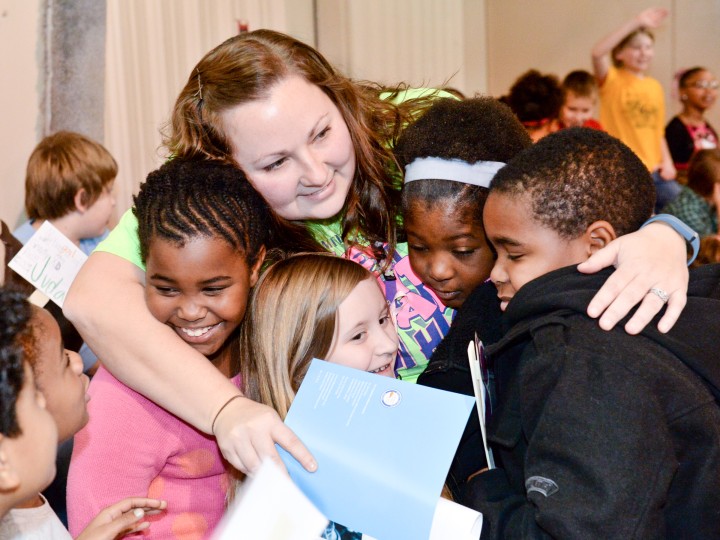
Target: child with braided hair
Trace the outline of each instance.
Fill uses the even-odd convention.
[[[268,207],[235,166],[216,161],[175,158],[150,174],[134,201],[142,259],[146,265],[146,302],[152,315],[193,348],[203,354],[226,377],[240,387],[237,343],[240,324],[244,317],[250,288],[255,284],[263,260],[270,227]],[[227,471],[214,437],[205,435],[118,381],[102,367],[90,384],[90,422],[76,437],[68,484],[69,523],[71,532],[77,532],[107,502],[129,494],[140,493],[167,499],[167,513],[153,517],[153,538],[208,538],[223,514],[229,483]]]

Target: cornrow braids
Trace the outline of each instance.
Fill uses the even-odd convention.
[[[31,309],[23,294],[6,288],[0,288],[0,434],[9,437],[15,437],[22,434],[17,417],[16,408],[16,402],[25,381],[23,364],[24,352],[22,336],[28,332]]]
[[[237,250],[244,253],[249,266],[255,262],[261,248],[269,242],[272,231],[269,208],[266,203],[250,184],[241,170],[229,163],[199,158],[176,158],[150,173],[134,200],[133,212],[138,220],[138,232],[142,260],[146,261],[151,240],[159,237],[182,246],[189,240],[196,237],[220,237]]]

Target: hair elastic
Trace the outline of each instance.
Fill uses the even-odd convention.
[[[506,163],[494,161],[479,161],[473,164],[457,159],[446,159],[434,157],[418,158],[406,166],[405,171],[404,182],[406,183],[418,180],[434,179],[454,181],[489,188],[491,181],[496,174]]]

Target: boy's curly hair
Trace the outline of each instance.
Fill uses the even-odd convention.
[[[608,220],[619,236],[635,231],[652,215],[655,199],[655,188],[649,172],[637,155],[619,140],[601,131],[587,128],[569,128],[549,135],[521,153],[496,174],[491,187],[491,192],[530,197],[534,220],[567,239],[578,238],[593,221]]]
[[[0,288],[0,434],[9,437],[16,437],[22,433],[18,420],[16,410],[16,404],[18,397],[25,382],[23,362],[24,358],[24,336],[28,332],[31,315],[31,307],[22,294],[7,288]]]
[[[492,97],[477,97],[461,101],[450,99],[443,99],[434,104],[421,118],[407,128],[395,147],[396,160],[403,169],[417,158],[433,157],[461,160],[471,164],[481,161],[507,162],[523,149],[530,145],[531,141],[526,131],[508,107]],[[430,179],[408,183],[403,188],[401,200],[403,215],[407,215],[413,204],[419,203],[429,207],[439,203],[455,205],[459,214],[469,216],[477,222],[482,223],[482,213],[488,190],[482,187],[448,180]]]

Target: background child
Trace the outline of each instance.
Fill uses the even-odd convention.
[[[680,73],[678,80],[678,88],[679,98],[682,105],[682,111],[671,119],[665,128],[665,136],[675,167],[679,173],[685,173],[690,159],[695,151],[718,148],[718,134],[705,118],[705,112],[715,104],[718,92],[718,81],[712,73],[703,67],[693,67]]]
[[[532,69],[520,76],[513,84],[504,100],[511,108],[527,131],[533,142],[535,142],[558,129],[558,117],[563,100],[562,92],[557,76],[550,74],[543,74],[536,70]]]
[[[43,139],[34,149],[28,161],[25,190],[25,208],[29,219],[14,231],[14,235],[24,244],[46,220],[50,222],[88,255],[109,233],[107,226],[115,203],[112,188],[117,172],[117,163],[109,152],[100,144],[78,133],[60,131]]]
[[[395,358],[399,343],[387,303],[373,274],[355,262],[325,254],[300,254],[278,262],[265,271],[254,289],[248,310],[247,321],[242,330],[241,350],[243,359],[241,363],[246,396],[273,407],[284,419],[313,357],[385,376],[394,377]],[[351,540],[363,538],[361,533],[351,531],[332,522],[322,537],[332,540]]]
[[[109,233],[107,226],[115,205],[112,189],[118,170],[115,159],[101,144],[78,133],[61,131],[42,139],[32,152],[27,165],[25,192],[25,208],[29,219],[12,232],[24,245],[44,222],[48,221],[88,256]],[[86,371],[92,372],[96,369],[97,357],[90,348],[81,343],[79,350]],[[56,317],[60,323],[66,343],[77,334],[63,318]]]
[[[495,358],[499,406],[493,413],[489,437],[502,468],[482,473],[470,481],[468,493],[484,519],[483,538],[577,537],[676,537],[713,538],[720,529],[720,409],[709,388],[720,397],[720,370],[712,352],[720,327],[719,267],[713,267],[691,284],[688,305],[678,323],[667,336],[652,329],[634,337],[619,329],[605,333],[585,315],[585,300],[599,288],[602,277],[581,275],[574,266],[617,237],[634,231],[652,214],[654,191],[650,174],[634,153],[620,141],[600,131],[576,128],[556,132],[520,154],[495,176],[484,212],[485,229],[499,256],[491,273],[510,332],[487,352]],[[658,303],[668,301],[666,292],[655,289],[649,293]]]
[[[659,27],[668,14],[668,10],[661,8],[648,8],[629,20],[597,43],[592,50],[593,69],[600,88],[600,121],[607,131],[627,144],[640,158],[653,175],[657,197],[655,211],[659,210],[679,193],[680,186],[675,181],[676,171],[664,136],[665,106],[663,89],[658,81],[647,74],[654,52],[654,38],[649,29]]]
[[[25,361],[24,382],[17,401],[19,429],[27,432],[14,438],[18,445],[32,433],[32,437],[24,447],[24,464],[31,469],[13,471],[19,484],[16,495],[24,495],[0,521],[0,540],[30,540],[71,539],[70,535],[44,499],[38,492],[48,484],[54,474],[54,455],[58,440],[64,440],[70,437],[87,422],[87,415],[85,393],[87,378],[82,372],[82,364],[77,354],[63,348],[59,326],[47,311],[31,307],[20,294],[0,289],[0,311],[3,329],[1,362],[6,362],[4,382],[18,384],[17,374],[9,376],[13,364],[17,367],[19,358]],[[162,501],[140,498],[123,500],[101,511],[78,538],[82,540],[101,539],[112,540],[122,533],[144,530],[149,526],[148,522],[138,523],[147,510],[162,509],[164,505]],[[3,419],[8,410],[14,391],[7,387],[3,392]],[[33,415],[20,418],[21,402],[24,410],[33,409]],[[4,427],[2,435],[10,435]]]
[[[196,350],[206,356],[221,373],[240,386],[236,332],[244,316],[248,295],[263,261],[270,226],[268,208],[237,167],[216,161],[184,160],[177,157],[149,175],[135,199],[134,212],[138,220],[141,255],[146,267],[146,300],[151,313]],[[153,518],[153,538],[208,538],[223,513],[228,484],[226,468],[214,438],[200,432],[127,387],[101,367],[90,385],[90,423],[77,435],[68,484],[68,507],[71,533],[80,530],[96,510],[110,500],[133,493],[145,493],[168,501],[168,512]]]
[[[682,186],[679,195],[671,202],[663,208],[663,212],[674,215],[696,231],[701,237],[716,234],[718,230],[718,214],[720,210],[720,148],[710,150],[700,150],[691,158],[687,173],[687,186]]]
[[[600,123],[593,118],[598,96],[598,89],[597,82],[592,74],[584,70],[574,70],[567,74],[560,85],[564,96],[559,116],[559,128],[576,127],[588,127],[594,129],[603,129]]]
[[[702,238],[700,242],[700,247],[698,256],[691,266],[698,267],[707,264],[720,263],[720,236],[716,235],[710,235]]]
[[[0,287],[0,457],[0,514],[4,515],[13,507],[32,497],[49,484],[55,473],[54,464],[57,445],[57,427],[46,409],[44,396],[36,389],[33,375],[29,365],[24,359],[25,353],[21,337],[26,331],[31,315],[31,307],[20,294]]]

